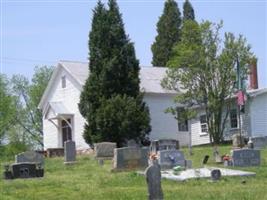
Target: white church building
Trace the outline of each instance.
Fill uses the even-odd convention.
[[[62,148],[65,140],[71,139],[76,142],[76,146],[77,150],[87,149],[89,146],[83,139],[83,132],[85,120],[81,115],[78,108],[79,98],[85,82],[88,76],[88,63],[82,62],[61,61],[54,70],[52,76],[44,93],[38,107],[42,110],[43,118],[43,129],[44,149],[53,148]],[[164,78],[167,68],[157,67],[140,67],[140,88],[144,93],[144,100],[149,107],[151,120],[150,124],[152,129],[149,136],[151,140],[162,139],[174,139],[179,140],[181,146],[190,144],[195,145],[209,143],[209,137],[207,131],[207,125],[205,121],[205,116],[202,110],[200,109],[197,116],[186,123],[178,123],[172,114],[164,112],[167,108],[174,105],[173,98],[176,93],[173,91],[167,90],[161,87],[161,80]],[[247,136],[267,136],[267,88],[263,89],[258,89],[249,91],[249,99],[246,108],[246,113],[242,116],[241,121],[243,132]],[[236,111],[232,108],[227,124],[226,131],[226,135],[230,135],[238,130],[238,125]]]

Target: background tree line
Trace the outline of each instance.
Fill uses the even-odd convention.
[[[35,67],[33,76],[30,81],[27,77],[20,75],[14,75],[9,79],[3,74],[0,75],[0,94],[1,98],[0,107],[0,137],[1,155],[13,155],[18,152],[28,149],[42,149],[43,145],[43,141],[42,136],[43,136],[42,123],[42,112],[37,108],[43,93],[52,74],[53,67],[42,66],[44,67]]]

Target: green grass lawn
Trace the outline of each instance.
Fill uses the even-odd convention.
[[[99,166],[93,157],[85,156],[80,156],[76,165],[66,166],[63,163],[63,158],[58,158],[46,159],[45,168],[45,177],[34,179],[19,179],[8,181],[0,179],[0,200],[85,200],[125,200],[130,199],[143,200],[147,199],[147,188],[144,176],[138,175],[134,172],[111,173],[111,161],[106,161],[104,166]],[[236,177],[232,178],[228,177],[223,177],[221,181],[214,183],[210,182],[206,179],[192,180],[184,182],[176,182],[168,180],[163,180],[162,185],[165,199],[176,200],[183,200],[187,199],[192,200],[209,200],[213,199],[220,200],[267,200],[267,148],[261,151],[262,161],[262,167],[242,168],[244,170],[256,172],[256,177]],[[203,158],[205,154],[212,155],[212,151],[211,147],[196,147],[193,149],[194,155],[190,157],[187,153],[187,149],[184,150],[187,158],[193,160],[193,167],[200,167]],[[230,146],[221,146],[219,150],[221,154],[229,153]],[[211,167],[215,165],[210,159],[208,163]],[[1,166],[1,175],[3,172],[3,167]],[[245,184],[242,183],[243,180],[247,180]]]

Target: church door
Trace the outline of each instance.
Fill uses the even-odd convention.
[[[71,119],[67,119],[67,120],[69,123],[69,124],[64,120],[61,121],[62,129],[62,142],[64,148],[64,142],[68,140],[72,140],[72,131],[70,126],[68,125],[71,124]]]

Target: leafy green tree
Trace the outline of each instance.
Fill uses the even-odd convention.
[[[100,1],[94,10],[94,14],[92,22],[92,28],[89,37],[89,64],[90,74],[87,80],[80,97],[79,109],[81,113],[86,120],[84,135],[85,140],[89,144],[106,140],[116,142],[118,146],[122,146],[128,139],[134,139],[138,141],[143,141],[150,130],[149,121],[149,114],[147,106],[142,102],[142,96],[139,92],[139,63],[135,55],[134,47],[125,33],[123,22],[118,6],[115,0],[109,0],[108,5],[108,11]],[[136,119],[132,119],[137,116],[131,112],[144,113],[139,116],[143,116],[143,121]],[[133,123],[137,129],[130,129],[128,126],[132,127]],[[121,114],[125,115],[122,121]],[[132,114],[132,116],[127,115],[127,112]],[[120,104],[115,106],[115,102]],[[126,106],[129,102],[129,108]],[[139,130],[138,135],[136,130]],[[103,37],[98,37],[100,35]]]
[[[14,75],[11,80],[13,94],[19,98],[17,98],[16,109],[17,113],[16,114],[16,124],[22,127],[27,137],[32,143],[32,145],[37,145],[42,147],[43,143],[42,136],[43,138],[42,123],[42,112],[38,109],[38,105],[44,92],[47,85],[52,74],[53,68],[51,67],[44,66],[42,67],[35,67],[35,71],[30,83],[28,79],[24,76],[20,75]]]
[[[237,79],[236,66],[237,59],[239,60],[241,73],[244,79],[248,73],[248,66],[246,65],[252,57],[252,53],[250,51],[250,47],[243,36],[236,37],[231,33],[225,33],[224,42],[222,46],[219,32],[223,23],[215,25],[207,21],[199,25],[190,19],[184,22],[181,42],[174,47],[174,55],[168,63],[169,69],[167,75],[162,83],[164,87],[181,91],[176,98],[176,102],[184,105],[187,109],[187,113],[189,117],[193,117],[196,106],[203,107],[207,117],[208,130],[211,142],[218,144],[223,141],[223,134],[226,121],[228,114],[228,109],[225,114],[225,109],[230,108],[226,99],[233,95],[235,83]],[[175,113],[175,108],[171,110]]]
[[[166,65],[170,58],[171,52],[173,47],[180,39],[181,14],[180,13],[178,6],[175,0],[167,0],[165,3],[163,13],[159,19],[159,20],[157,24],[157,31],[158,35],[156,36],[155,41],[152,45],[151,48],[153,54],[152,65],[155,66],[166,66]]]
[[[6,77],[2,74],[0,74],[0,143],[1,145],[1,140],[5,135],[7,131],[11,128],[14,123],[14,119],[16,112],[15,101],[16,103],[15,99],[10,92],[9,87],[8,88],[9,83]]]
[[[188,1],[190,0],[186,0],[183,5],[183,20],[195,20],[195,15],[194,10],[190,2]]]

